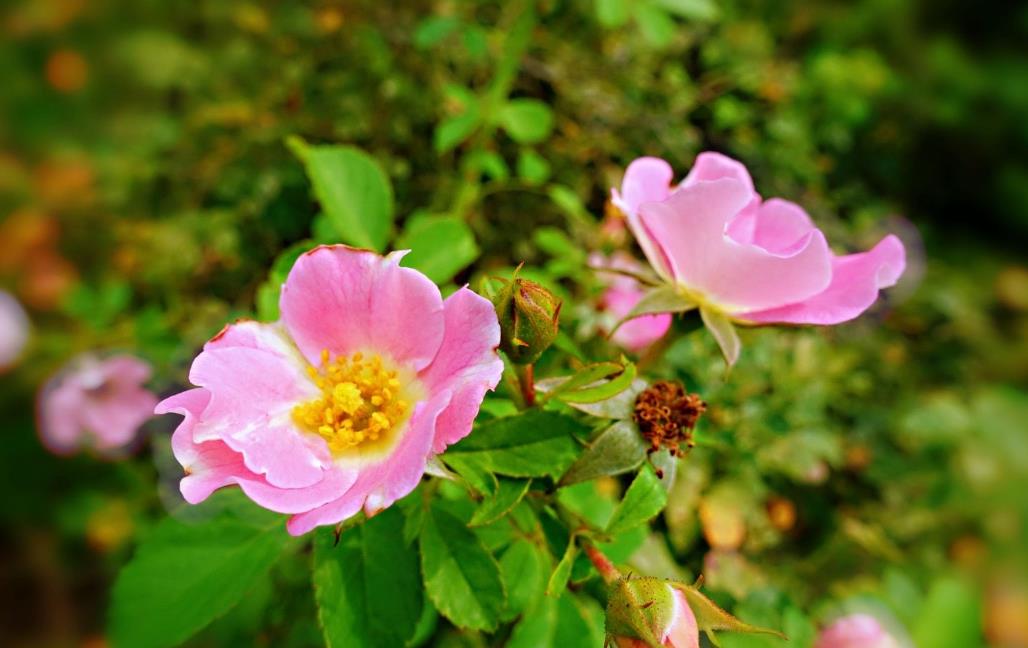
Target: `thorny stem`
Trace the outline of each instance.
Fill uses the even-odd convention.
[[[586,555],[603,578],[607,584],[612,584],[623,576],[605,554],[603,554],[588,538],[581,538],[580,541]]]
[[[534,367],[531,363],[526,365],[520,365],[516,367],[517,374],[522,397],[527,408],[535,406],[536,399],[534,381]]]

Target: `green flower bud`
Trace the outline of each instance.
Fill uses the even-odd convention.
[[[651,577],[623,578],[611,586],[606,613],[606,632],[611,642],[619,648],[697,648],[699,631],[696,619],[682,594],[668,581]]]
[[[500,347],[514,364],[533,364],[557,337],[559,314],[562,302],[550,292],[537,283],[517,277],[516,271],[512,280],[505,280],[502,288],[491,297],[502,329]]]

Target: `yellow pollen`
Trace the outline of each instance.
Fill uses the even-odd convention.
[[[369,358],[358,352],[349,357],[343,356],[332,359],[326,349],[321,354],[321,368],[310,366],[306,369],[314,383],[322,392],[318,397],[294,407],[292,414],[295,422],[303,428],[324,437],[334,455],[343,454],[363,444],[389,438],[389,433],[401,426],[410,413],[410,400],[400,398],[402,384],[395,369],[390,368],[379,356],[373,355]]]

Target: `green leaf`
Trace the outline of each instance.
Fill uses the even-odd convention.
[[[630,0],[595,0],[594,5],[598,22],[604,27],[609,28],[615,28],[623,25],[627,22],[630,15]]]
[[[790,648],[812,648],[816,639],[816,628],[809,618],[797,607],[790,605],[783,613],[782,622],[784,633],[788,638]]]
[[[553,114],[549,107],[541,101],[534,99],[512,99],[501,108],[498,114],[498,120],[500,124],[516,142],[523,144],[532,144],[544,141],[550,135],[553,125]]]
[[[456,461],[453,467],[460,473],[460,462],[472,462],[481,468],[492,472],[515,477],[530,477],[557,476],[563,472],[575,458],[579,447],[575,439],[576,433],[584,434],[587,428],[571,417],[553,412],[531,410],[519,415],[491,420],[481,425],[475,432],[453,446],[442,457],[445,462]]]
[[[647,447],[636,425],[630,421],[618,421],[610,426],[588,445],[585,450],[563,476],[560,481],[561,487],[605,476],[621,474],[635,469],[645,460]]]
[[[542,388],[537,385],[537,390],[551,398],[596,382],[614,374],[623,372],[625,366],[616,362],[599,362],[589,364],[581,368],[573,375],[548,379],[544,382],[540,381]]]
[[[420,541],[422,570],[426,592],[438,610],[458,627],[490,631],[496,627],[506,599],[498,564],[476,536],[454,515],[433,506],[426,512]]]
[[[721,608],[703,594],[695,587],[671,581],[672,586],[684,594],[687,601],[696,618],[698,628],[706,633],[716,645],[712,631],[729,631],[733,632],[767,634],[772,635],[785,639],[785,635],[777,631],[748,624],[740,620]]]
[[[741,343],[733,324],[729,318],[713,309],[701,308],[700,312],[703,323],[713,336],[718,344],[728,367],[732,367],[738,359],[741,349]]]
[[[450,151],[468,139],[480,123],[480,117],[478,113],[469,110],[461,114],[443,119],[436,128],[433,135],[433,149],[440,155]]]
[[[635,7],[635,12],[634,16],[644,39],[651,45],[658,48],[662,48],[669,45],[674,36],[676,27],[675,23],[668,13],[658,6],[644,2],[638,2]]]
[[[538,185],[544,183],[550,177],[551,169],[550,163],[543,157],[531,149],[525,149],[520,151],[517,159],[517,175],[526,182],[532,185]]]
[[[553,184],[548,187],[547,194],[551,201],[568,216],[574,219],[587,223],[592,223],[594,220],[586,208],[578,194],[572,189],[563,185]]]
[[[269,569],[290,540],[281,517],[258,509],[248,502],[241,502],[238,509],[229,508],[212,519],[190,525],[173,518],[164,519],[138,548],[134,557],[122,570],[113,589],[109,633],[114,646],[130,648],[158,648],[178,645],[234,606]]]
[[[509,179],[510,175],[510,171],[503,157],[495,151],[487,150],[477,150],[469,152],[465,155],[462,161],[462,168],[469,169],[479,173],[483,174],[490,179],[503,182]]]
[[[630,419],[633,415],[636,400],[639,394],[647,388],[647,382],[637,377],[628,388],[610,398],[592,403],[568,403],[571,407],[589,414],[595,417],[613,419]]]
[[[410,218],[396,244],[397,249],[408,249],[412,251],[402,259],[401,265],[418,269],[436,283],[444,283],[450,280],[462,269],[477,259],[480,252],[472,232],[465,222],[455,217],[422,215]]]
[[[498,477],[495,492],[480,505],[472,515],[469,525],[473,527],[492,523],[506,515],[524,496],[527,492],[531,483],[529,479],[514,479],[503,477]]]
[[[343,242],[353,245],[379,251],[383,250],[390,236],[393,220],[393,193],[388,177],[375,159],[356,147],[333,145],[315,146],[307,144],[297,138],[288,140],[291,148],[304,163],[317,199]]]
[[[621,374],[609,380],[603,381],[597,384],[568,392],[560,395],[559,399],[568,403],[594,403],[607,400],[628,389],[635,380],[637,371],[634,363],[627,362]]]
[[[667,502],[667,493],[652,469],[648,466],[644,466],[633,481],[621,502],[615,510],[606,527],[606,531],[610,536],[615,536],[636,526],[646,523],[663,509]]]
[[[652,3],[662,8],[671,13],[679,16],[683,18],[699,21],[711,21],[717,18],[719,14],[719,10],[716,4],[711,0],[648,0]]]
[[[534,602],[543,596],[545,584],[545,572],[550,563],[549,554],[532,542],[525,539],[518,539],[509,546],[500,559],[500,566],[507,593],[507,605],[502,616],[503,621],[509,621],[523,612]]]
[[[566,592],[558,598],[544,596],[539,598],[535,605],[525,613],[514,629],[509,641],[505,644],[505,648],[598,648],[604,644],[603,612],[592,598],[576,595]]]
[[[616,330],[627,321],[646,315],[666,313],[680,313],[689,311],[697,307],[697,303],[685,295],[674,285],[663,285],[651,289],[644,294],[633,308],[617,323],[612,332]]]
[[[385,510],[360,525],[343,532],[337,545],[333,529],[321,529],[315,533],[313,581],[319,620],[328,648],[358,646],[389,648],[402,645],[414,635],[422,610],[422,595],[417,552],[403,540],[405,518],[397,507]]]
[[[477,460],[475,456],[444,455],[443,459],[470,487],[479,493],[487,496],[492,494],[496,487],[496,476],[491,473],[487,467]]]
[[[578,548],[575,541],[575,537],[572,533],[564,553],[550,577],[548,581],[545,593],[548,596],[560,597],[566,588],[578,553]]]
[[[460,26],[460,22],[457,18],[450,16],[430,16],[419,23],[415,29],[413,37],[414,46],[418,49],[427,49],[438,43]]]
[[[569,238],[564,230],[554,227],[538,227],[533,234],[533,241],[541,250],[554,257],[571,259],[585,263],[588,254],[583,250],[581,245]]]
[[[917,646],[930,646],[934,648],[955,648],[965,646],[979,645],[981,634],[980,620],[981,616],[981,603],[977,591],[967,583],[954,577],[941,577],[931,585],[925,599],[918,619],[913,629],[913,637]]]

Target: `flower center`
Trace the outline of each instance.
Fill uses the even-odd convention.
[[[327,349],[321,355],[321,367],[308,366],[308,373],[322,393],[317,398],[298,405],[292,411],[293,420],[303,428],[324,438],[335,457],[385,449],[395,441],[395,431],[401,429],[411,412],[411,376],[402,376],[399,370],[376,355],[365,356],[359,352],[349,356],[339,356],[331,359]]]

